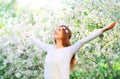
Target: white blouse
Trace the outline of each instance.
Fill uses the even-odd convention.
[[[68,47],[67,47],[56,49],[56,45],[52,44],[47,44],[42,42],[35,38],[31,36],[29,37],[33,42],[35,44],[40,48],[45,51],[47,52],[47,54],[45,60],[45,68],[44,75],[45,79],[69,79],[70,69],[70,62],[72,57],[80,47],[81,47],[86,43],[94,39],[101,34],[102,34],[102,30],[100,29],[95,31],[87,37],[82,39],[82,40],[77,41],[76,43]]]

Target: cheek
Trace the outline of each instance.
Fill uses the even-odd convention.
[[[63,37],[62,32],[59,32],[59,37],[62,38]]]
[[[54,37],[57,38],[62,38],[62,33],[58,32],[60,33],[55,34],[57,33],[54,33]]]

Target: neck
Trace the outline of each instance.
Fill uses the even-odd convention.
[[[56,48],[63,48],[64,46],[62,44],[62,40],[60,39],[56,39]]]

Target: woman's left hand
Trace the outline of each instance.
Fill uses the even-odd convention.
[[[102,32],[104,32],[111,29],[115,26],[117,22],[114,22],[112,23],[108,26],[104,27],[102,30]]]

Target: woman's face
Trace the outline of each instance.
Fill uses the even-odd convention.
[[[54,38],[57,39],[62,39],[63,35],[63,27],[57,27],[57,28],[54,33]]]

